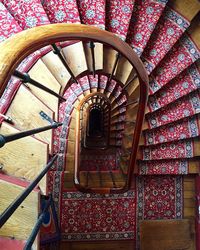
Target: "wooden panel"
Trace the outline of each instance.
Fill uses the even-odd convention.
[[[112,70],[116,57],[117,52],[114,50],[105,46],[104,47],[104,53],[103,64],[104,72],[107,73],[111,74]]]
[[[65,171],[64,173],[63,188],[65,189],[69,189],[74,188],[74,174],[69,172],[70,171]]]
[[[190,221],[185,219],[186,220],[157,220],[145,221],[141,221],[140,226],[140,233],[141,237],[140,240],[141,250],[175,250],[179,249],[190,250],[195,250],[193,242],[194,240],[194,233],[191,229],[191,223]]]
[[[49,53],[42,57],[42,60],[54,76],[56,79],[60,84],[62,88],[61,89],[61,94],[62,94],[67,84],[67,83],[71,77],[69,73],[68,72],[65,67],[60,60],[59,57],[52,52]]]
[[[175,0],[173,1],[169,1],[169,5],[179,13],[184,16],[184,17],[190,21],[191,21],[193,17],[197,14],[200,9],[200,4],[198,0]]]
[[[191,216],[194,220],[195,216],[196,209],[195,198],[195,176],[185,176],[184,179],[184,218],[191,218]]]
[[[70,124],[70,128],[73,129],[75,129],[76,121],[76,119],[72,117]],[[72,116],[74,113],[73,111]]]
[[[95,43],[95,66],[96,70],[100,70],[103,69],[103,44],[99,43]]]
[[[189,173],[191,174],[200,173],[199,162],[198,160],[194,161],[190,161],[189,164]]]
[[[66,162],[66,170],[72,172],[73,172],[74,169],[75,157],[74,155],[69,156],[71,155],[67,155]]]
[[[75,129],[70,128],[68,136],[68,140],[71,141],[75,141]]]
[[[95,45],[94,51],[95,59],[95,70],[102,70],[103,66],[103,45],[99,43],[94,43]],[[92,71],[92,57],[91,50],[88,43],[86,43],[84,44],[84,48],[87,64],[89,71],[93,72]]]
[[[0,236],[5,236],[14,237],[17,239],[27,239],[29,236],[38,217],[39,213],[39,195],[38,191],[36,192],[34,191],[30,193],[30,194],[9,219],[0,230]],[[1,179],[0,180],[0,190],[1,188],[0,197],[0,213],[2,213],[10,204],[24,189],[24,187],[5,181]]]
[[[134,244],[133,241],[128,240],[126,241],[118,241],[96,242],[62,242],[61,244],[61,248],[60,250],[99,250],[135,250]]]
[[[59,94],[61,86],[48,69],[41,59],[37,61],[37,62],[32,68],[29,72],[30,76],[35,80],[39,82],[43,85],[49,88]],[[44,91],[29,84],[29,86],[34,94],[38,97],[50,108],[55,112],[55,118],[57,121],[58,107],[58,98]]]
[[[63,53],[70,68],[75,76],[77,76],[84,71],[88,70],[87,69],[87,66],[84,52],[83,45],[81,42],[71,45],[64,48],[63,49]]]
[[[113,182],[110,173],[104,172],[100,173],[102,174],[100,176],[99,173],[94,171],[92,172],[90,172],[88,180],[88,186],[94,188],[102,188],[100,187],[112,188],[113,186]],[[125,182],[123,177],[121,174],[117,173],[113,173],[113,177],[116,185],[118,187],[123,187],[125,186]],[[85,171],[80,171],[80,181],[81,185],[86,186],[87,180],[87,172]],[[102,182],[101,184],[100,177],[101,176],[102,180]]]
[[[48,121],[43,119],[39,114],[42,111],[46,113],[52,120],[54,116],[54,112],[50,109],[35,96],[25,87],[21,85],[8,110],[6,114],[6,115],[11,116],[14,121],[16,127],[17,127],[22,130],[27,130],[31,129],[45,126],[50,125]],[[44,141],[49,144],[50,150],[51,152],[52,140],[52,130],[49,130],[35,135],[35,137]]]
[[[33,180],[42,170],[44,165],[46,165],[47,161],[48,149],[48,145],[30,136],[25,138],[21,139],[8,143],[3,147],[1,148],[0,153],[0,162],[3,166],[3,170],[6,174],[26,179],[27,180]],[[3,122],[0,131],[1,134],[6,135],[16,133],[20,131],[11,126]],[[40,186],[43,192],[46,193],[46,177],[43,177],[40,183]]]
[[[119,61],[116,72],[115,76],[116,74],[117,79],[125,84],[127,81],[131,73],[133,68],[131,64],[123,57],[119,60]]]
[[[73,156],[74,155],[75,147],[75,143],[71,141],[68,142],[67,151],[67,155]]]
[[[187,31],[188,31],[189,34],[197,47],[200,49],[200,25],[199,14],[193,21]],[[200,10],[200,2],[199,5],[199,9],[197,10]]]

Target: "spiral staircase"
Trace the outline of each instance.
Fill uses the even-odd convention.
[[[200,110],[199,77],[200,39],[199,14],[200,6],[199,0],[140,0],[130,1],[100,0],[94,1],[76,0],[0,0],[0,93],[0,136],[0,213],[0,241],[1,249],[130,249],[196,249],[200,249],[200,217],[199,213],[200,197],[199,160],[200,152],[199,140],[200,128],[199,116]],[[28,194],[1,225],[1,220],[12,203],[29,189]],[[35,235],[30,248],[28,237]]]

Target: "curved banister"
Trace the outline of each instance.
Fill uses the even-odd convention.
[[[144,83],[144,87],[147,88],[148,78],[147,73],[141,61],[137,55],[130,47],[130,46],[111,33],[106,31],[101,30],[97,28],[85,25],[79,24],[51,24],[49,25],[41,26],[25,30],[11,37],[0,44],[0,90],[4,89],[7,82],[10,78],[12,74],[19,64],[24,59],[30,54],[39,49],[47,45],[67,40],[87,40],[85,41],[91,40],[103,43],[108,45],[122,54],[131,64],[135,68],[138,75]]]
[[[143,122],[148,93],[148,76],[142,62],[130,46],[111,33],[94,27],[77,24],[50,24],[52,25],[41,26],[26,30],[15,35],[0,44],[0,94],[2,94],[5,88],[7,83],[18,66],[28,55],[41,48],[47,45],[69,40],[93,41],[102,43],[111,47],[114,49],[127,59],[134,68],[139,79],[140,85],[140,99],[138,107],[137,118],[135,126],[135,130],[133,138],[131,159],[128,173],[128,177],[126,185],[123,190],[123,191],[127,190],[130,186],[136,158],[137,150]],[[76,166],[75,168],[75,184],[80,190],[85,188],[81,187],[77,177],[78,175]],[[88,191],[94,191],[93,189]],[[102,189],[101,192],[104,192]]]

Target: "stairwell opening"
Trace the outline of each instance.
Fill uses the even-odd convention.
[[[94,107],[89,111],[88,124],[88,136],[91,137],[102,137],[103,135],[104,128],[103,125],[103,115],[102,111],[98,107]]]

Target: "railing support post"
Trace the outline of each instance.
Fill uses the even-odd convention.
[[[51,194],[45,206],[36,223],[33,229],[29,238],[26,243],[25,248],[24,246],[24,250],[31,250],[32,248],[32,246],[37,235],[44,220],[45,216],[45,214],[48,210],[52,202],[52,196]]]
[[[75,83],[79,84],[75,76],[70,68],[67,63],[65,59],[61,53],[60,50],[61,49],[57,47],[56,44],[52,44],[51,46],[53,47],[54,53],[55,54],[57,55],[63,64],[64,65],[71,76],[74,82],[77,82]]]
[[[94,42],[91,41],[89,44],[91,50],[92,60],[92,65],[93,77],[95,77],[95,55],[94,50],[95,46]]]

